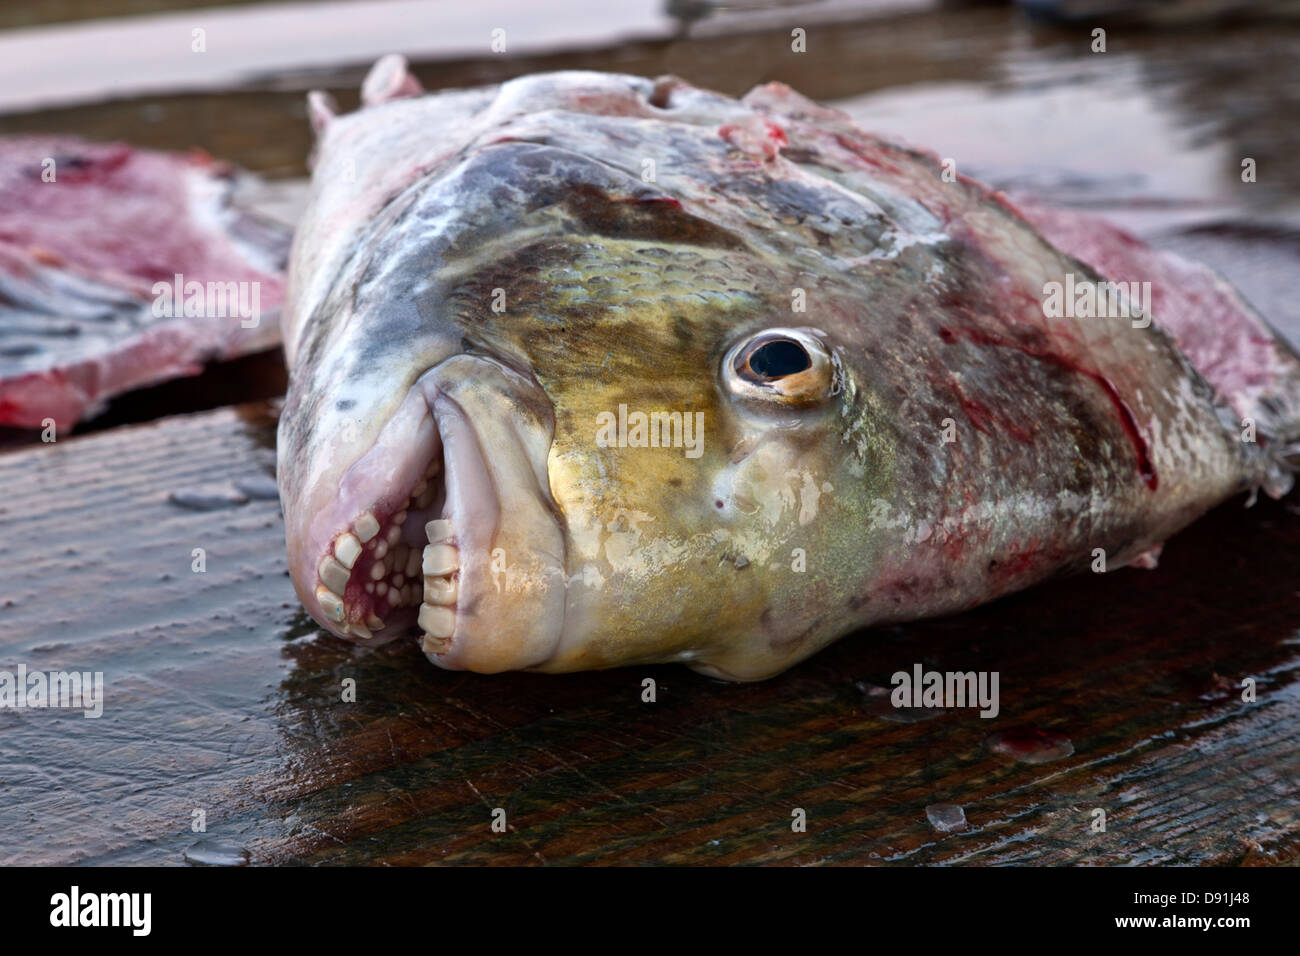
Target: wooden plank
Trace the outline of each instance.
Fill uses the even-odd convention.
[[[261,497],[273,466],[274,414],[267,405],[248,405],[125,427],[0,455],[0,669],[103,670],[105,709],[99,720],[64,711],[0,710],[0,858],[7,862],[178,863],[196,842],[263,863],[1093,863],[1300,863],[1298,711],[1300,522],[1285,503],[1229,504],[1167,545],[1162,568],[1064,580],[958,617],[854,635],[777,680],[730,686],[669,666],[555,677],[523,674],[486,677],[437,671],[409,644],[364,651],[320,634],[298,607],[287,577],[278,502]],[[999,670],[1002,713],[991,721],[964,709],[909,723],[864,689],[917,662],[938,670]],[[1021,726],[1062,733],[1074,744],[1071,757],[1033,766],[991,752],[989,734]],[[967,828],[945,835],[927,822],[926,807],[940,802],[964,806]],[[201,491],[227,506],[198,512],[170,500],[179,491]],[[1244,704],[1237,686],[1246,675],[1258,680],[1258,701]],[[658,702],[641,702],[641,681],[656,679]],[[491,810],[506,810],[508,832],[491,831]],[[1094,807],[1107,811],[1106,833],[1091,833]],[[791,832],[793,809],[807,811],[807,833]],[[357,680],[357,702],[342,701],[343,679]],[[191,831],[193,811],[206,811],[207,834]],[[205,549],[206,572],[191,570],[193,548]]]

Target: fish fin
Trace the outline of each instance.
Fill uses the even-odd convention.
[[[330,122],[338,116],[337,104],[332,96],[327,92],[319,90],[313,90],[308,93],[307,100],[307,107],[309,119],[315,135],[319,137]]]
[[[373,106],[396,99],[420,96],[425,92],[422,86],[410,71],[408,62],[403,56],[396,54],[389,54],[378,60],[371,69],[364,80],[361,89],[361,99],[364,106]]]

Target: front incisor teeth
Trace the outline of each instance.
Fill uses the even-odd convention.
[[[447,519],[436,519],[427,523],[425,527],[427,539],[431,545],[451,540],[453,532],[452,522]]]
[[[349,570],[335,558],[328,555],[322,558],[318,566],[318,571],[320,579],[329,590],[337,595],[345,593],[349,577]]]
[[[355,535],[349,532],[344,532],[335,539],[335,556],[342,566],[350,570],[355,564],[362,551],[362,544]]]
[[[459,555],[457,549],[445,544],[431,544],[426,546],[423,552],[422,572],[425,576],[439,576],[448,575],[459,569]]]
[[[447,608],[423,604],[420,609],[418,619],[419,626],[429,637],[445,640],[451,637],[455,629],[455,613]]]
[[[456,604],[458,595],[458,583],[449,577],[435,576],[429,576],[424,579],[423,601],[429,604],[443,606],[452,606]]]
[[[368,512],[364,512],[357,520],[354,524],[354,530],[357,536],[362,543],[369,542],[378,532],[380,528],[379,523],[372,513]]]
[[[315,596],[328,618],[336,622],[343,622],[345,615],[345,611],[342,597],[323,586],[317,586]]]

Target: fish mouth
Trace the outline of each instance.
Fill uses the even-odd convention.
[[[304,600],[313,617],[334,635],[376,645],[407,635],[418,635],[425,655],[442,667],[489,673],[538,666],[554,655],[564,629],[565,546],[560,511],[550,494],[546,463],[554,433],[553,408],[542,390],[529,378],[491,359],[457,354],[420,375],[368,450],[343,473],[335,498],[314,514],[297,569],[299,581],[312,583]]]

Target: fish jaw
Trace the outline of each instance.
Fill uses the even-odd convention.
[[[418,632],[424,653],[440,667],[488,673],[539,666],[552,655],[564,629],[564,536],[546,480],[546,457],[553,437],[554,419],[549,400],[534,383],[490,358],[455,354],[418,376],[377,434],[372,445],[339,474],[323,472],[296,496],[286,495],[286,520],[291,576],[300,599],[313,618],[335,636],[373,645]]]

